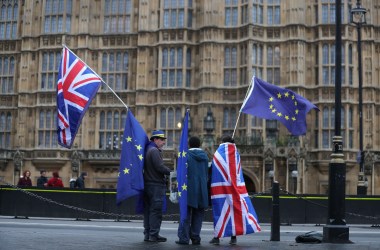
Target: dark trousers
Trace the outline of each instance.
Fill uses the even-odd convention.
[[[179,240],[183,242],[187,242],[188,243],[190,239],[193,241],[200,242],[201,238],[200,239],[200,235],[203,219],[204,219],[205,209],[203,208],[195,208],[188,206],[187,209],[187,217],[184,221],[179,223],[178,234]]]
[[[144,189],[144,232],[145,238],[152,237],[158,237],[162,221],[162,217],[163,201],[165,194],[166,188],[165,186],[145,184]]]

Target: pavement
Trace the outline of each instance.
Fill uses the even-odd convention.
[[[176,245],[178,223],[173,221],[163,221],[160,234],[168,238],[168,242],[158,243],[143,242],[143,228],[141,220],[127,221],[99,220],[84,220],[52,218],[17,218],[9,216],[0,216],[0,250],[13,250],[17,249],[40,250],[46,249],[50,250],[81,249],[109,250],[130,249],[134,250],[147,249],[163,250],[186,249],[218,249],[252,250],[271,249],[275,250],[304,249],[344,250],[349,249],[361,250],[372,249],[380,249],[380,228],[369,225],[349,225],[350,239],[352,243],[344,244],[321,243],[315,244],[296,243],[294,238],[309,231],[323,232],[323,225],[280,225],[280,241],[270,241],[271,231],[270,224],[261,224],[262,232],[237,237],[237,245],[229,245],[229,238],[222,238],[219,245],[212,245],[208,243],[213,238],[213,225],[209,222],[204,222],[201,234],[201,245]]]

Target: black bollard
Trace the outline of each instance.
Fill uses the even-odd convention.
[[[271,227],[271,236],[270,241],[280,241],[280,219],[279,200],[279,183],[276,181],[272,183],[272,208]]]

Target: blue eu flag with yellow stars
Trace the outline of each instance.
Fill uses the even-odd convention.
[[[180,211],[180,222],[184,221],[187,217],[187,162],[188,140],[188,128],[189,114],[189,110],[187,110],[184,118],[182,131],[179,148],[178,154],[177,165],[177,173],[178,191]]]
[[[149,141],[147,136],[144,130],[135,118],[130,110],[128,108],[128,113],[126,118],[122,144],[122,147],[119,173],[117,187],[117,195],[116,200],[118,206],[123,200],[142,193],[144,188],[143,171],[145,152],[145,147]]]
[[[306,134],[306,114],[312,109],[320,110],[316,106],[306,99],[290,90],[268,83],[254,76],[252,77],[252,86],[246,98],[245,99],[241,108],[241,112],[266,119],[277,120],[284,124],[290,133],[295,136]]]

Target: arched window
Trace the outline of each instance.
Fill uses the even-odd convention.
[[[38,147],[41,148],[57,148],[58,146],[56,127],[56,120],[55,120],[57,116],[56,111],[55,109],[42,109],[39,111],[38,140]]]
[[[182,123],[182,119],[184,115],[180,107],[170,107],[168,108],[161,108],[160,111],[160,123],[159,121],[160,126],[159,129],[164,130],[167,138],[166,142],[166,146],[170,148],[176,147],[180,146],[178,144],[180,139],[181,127],[177,124]]]
[[[122,144],[123,140],[123,132],[125,128],[125,123],[127,114],[127,110],[118,111],[120,110],[105,111],[100,111],[99,134],[99,149],[105,149],[114,150],[121,149]]]
[[[128,52],[114,51],[116,52],[103,53],[102,58],[102,77],[105,81],[113,90],[122,91],[128,89],[129,63],[129,57]],[[102,90],[108,91],[108,87],[104,84],[102,84]]]

